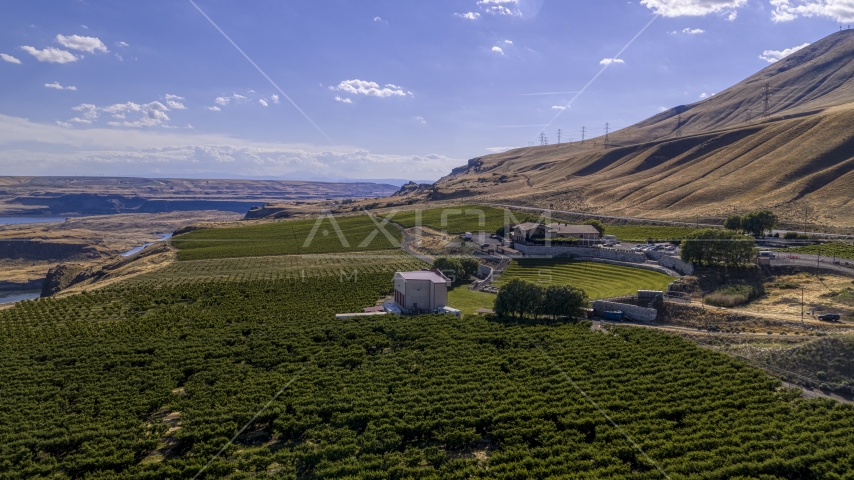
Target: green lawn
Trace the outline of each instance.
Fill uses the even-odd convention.
[[[494,304],[495,294],[486,293],[477,291],[471,291],[465,286],[459,286],[449,290],[448,299],[449,306],[460,310],[465,315],[470,315],[475,314],[476,310],[481,308],[488,309],[492,309]]]
[[[328,218],[305,220],[286,221],[241,227],[200,230],[176,237],[171,241],[179,250],[179,260],[194,260],[224,258],[301,254],[337,253],[363,251],[384,250],[398,248],[402,237],[400,232],[395,226],[385,225],[385,230],[395,238],[398,244],[394,246],[385,235],[377,231],[376,225],[367,215],[360,216]]]
[[[484,206],[470,205],[424,210],[420,211],[421,216],[420,225],[453,234],[484,231],[493,232],[507,223],[535,221],[538,217],[507,210]],[[416,210],[397,213],[391,216],[391,220],[407,228],[416,227],[418,222]]]
[[[545,285],[552,283],[570,285],[584,289],[591,300],[635,294],[639,290],[666,290],[668,285],[674,281],[672,277],[653,271],[635,268],[590,262],[575,262],[564,259],[522,259],[517,261],[513,261],[500,277],[495,286],[499,286],[515,278],[523,279]]]
[[[605,235],[615,235],[619,240],[629,242],[644,242],[651,240],[660,242],[674,240],[682,240],[689,234],[698,229],[688,227],[660,226],[637,226],[629,225],[627,226],[606,226]]]

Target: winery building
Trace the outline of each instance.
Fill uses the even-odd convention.
[[[394,277],[394,301],[405,313],[436,312],[447,306],[448,300],[448,289],[452,284],[451,280],[437,270],[422,270],[424,271],[397,272]]]

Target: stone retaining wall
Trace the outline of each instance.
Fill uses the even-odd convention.
[[[647,257],[641,253],[619,250],[600,248],[566,247],[551,246],[553,247],[525,245],[516,243],[513,247],[527,256],[556,256],[567,255],[575,257],[580,257],[601,258],[611,260],[633,263],[644,263]]]
[[[652,322],[656,320],[658,313],[656,309],[649,308],[632,305],[613,302],[602,300],[597,300],[593,302],[593,307],[601,317],[603,311],[620,311],[624,312],[624,317],[633,321]]]

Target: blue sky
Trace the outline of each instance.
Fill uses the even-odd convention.
[[[618,130],[675,105],[692,103],[740,81],[788,52],[837,31],[841,21],[854,21],[854,0],[661,0],[625,1],[521,0],[271,1],[193,0],[282,90],[272,85],[188,0],[121,2],[101,0],[32,0],[4,3],[0,23],[0,175],[269,176],[435,180],[468,159],[535,141],[543,128],[552,144],[561,128],[564,141],[579,138],[582,125],[594,136],[603,134],[606,121]],[[610,64],[582,94],[578,94],[609,60]]]

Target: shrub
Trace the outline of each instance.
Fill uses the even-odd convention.
[[[821,381],[825,381],[828,379],[827,374],[826,372],[822,371],[818,371],[816,374],[816,378]]]
[[[749,285],[729,285],[720,288],[705,297],[706,303],[715,306],[730,308],[746,304],[764,293],[763,289],[759,286]]]
[[[799,234],[798,233],[793,231],[788,231],[790,232],[786,232],[783,238],[786,239],[797,239],[799,238]]]

